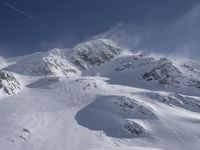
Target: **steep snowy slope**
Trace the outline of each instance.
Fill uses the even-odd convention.
[[[134,54],[125,49],[116,46],[112,41],[104,39],[98,39],[80,44],[70,49],[55,49],[44,52],[6,59],[9,65],[0,70],[0,146],[0,150],[91,150],[186,150],[199,150],[200,144],[200,77],[199,79],[200,66],[198,62],[188,60],[180,61],[173,61],[167,58],[162,58],[158,59],[150,56],[138,54]]]
[[[85,78],[71,79],[61,78],[52,83],[44,82],[42,84],[47,84],[44,88],[39,85],[22,92],[16,96],[5,98],[1,101],[0,109],[1,115],[0,144],[2,149],[34,150],[75,149],[101,149],[105,150],[116,149],[170,149],[185,150],[189,149],[198,150],[199,146],[198,144],[200,134],[199,109],[200,98],[178,95],[172,93],[145,91],[145,90],[122,86],[106,84],[101,78],[89,77]]]
[[[37,53],[30,55],[19,57],[12,59],[9,60],[13,62],[13,64],[4,69],[7,69],[5,70],[13,71],[20,74],[27,75],[37,76],[52,75],[56,75],[60,76],[65,75],[69,75],[73,74],[78,73],[78,71],[65,57],[60,54],[60,50],[59,49],[55,49],[50,51],[49,52]]]

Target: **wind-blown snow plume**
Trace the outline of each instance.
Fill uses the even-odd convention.
[[[175,55],[183,57],[195,58],[196,59],[200,57],[199,48],[200,50],[200,45],[199,41],[200,37],[200,27],[199,29],[200,23],[200,5],[198,5],[187,12],[184,15],[172,22],[160,23],[156,23],[146,26],[140,26],[136,24],[132,23],[127,24],[121,23],[116,26],[110,30],[104,33],[97,36],[98,37],[108,38],[113,40],[117,42],[121,45],[129,48],[133,50],[137,50],[141,49],[145,50],[150,53],[160,53],[166,55]]]

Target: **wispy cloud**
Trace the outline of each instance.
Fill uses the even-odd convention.
[[[28,13],[18,8],[17,8],[14,6],[8,3],[4,2],[2,2],[3,5],[21,14],[27,17],[32,20],[37,22],[43,25],[47,26],[49,25],[40,19],[31,15]]]
[[[107,32],[98,36],[105,38],[109,38],[117,42],[121,45],[129,48],[134,51],[134,50],[138,50],[142,49],[149,53],[158,53],[166,55],[174,55],[182,57],[188,57],[198,59],[200,58],[200,41],[199,43],[200,37],[200,6],[199,4],[193,7],[180,17],[175,20],[176,21],[158,23],[156,22],[151,24],[147,24],[143,26],[139,26],[133,23],[122,23],[116,26]]]

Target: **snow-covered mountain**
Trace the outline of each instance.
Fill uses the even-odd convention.
[[[127,150],[131,149],[144,150],[198,150],[200,145],[199,143],[200,135],[200,63],[192,60],[175,60],[168,58],[159,58],[139,53],[133,53],[126,49],[120,47],[110,40],[104,39],[97,39],[79,44],[73,48],[59,49],[53,49],[46,52],[41,52],[13,58],[0,59],[0,113],[1,117],[0,122],[0,149],[17,150]]]

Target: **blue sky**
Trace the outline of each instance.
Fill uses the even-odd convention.
[[[47,50],[54,47],[69,47],[78,42],[111,29],[120,23],[127,25],[131,24],[135,24],[140,27],[154,26],[153,32],[155,32],[156,25],[159,25],[159,27],[166,26],[170,24],[174,24],[184,16],[197,5],[199,0],[0,0],[0,42],[0,55],[6,57],[21,55],[39,51]],[[169,31],[164,31],[170,34],[175,28],[174,26],[173,29]],[[167,52],[167,50],[163,47],[163,51]],[[185,33],[186,35],[192,33]],[[150,48],[153,45],[149,45]],[[195,38],[193,35],[192,38]]]

